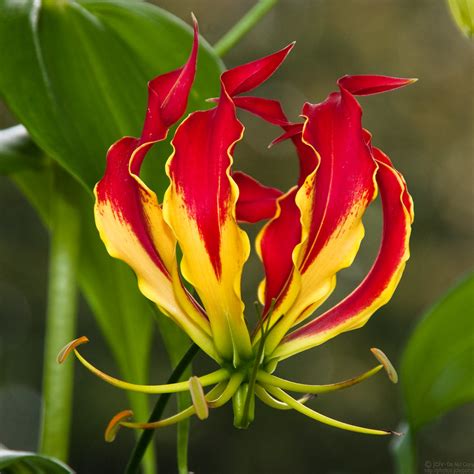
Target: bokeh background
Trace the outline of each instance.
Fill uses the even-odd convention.
[[[378,312],[363,330],[347,333],[311,351],[280,364],[279,373],[290,378],[315,383],[327,383],[356,375],[374,364],[369,347],[381,347],[397,365],[405,343],[421,312],[473,266],[473,123],[473,46],[455,27],[443,0],[281,0],[268,16],[224,59],[229,67],[269,53],[296,39],[297,45],[280,71],[259,91],[261,95],[280,99],[289,116],[296,119],[303,101],[320,102],[335,88],[335,80],[343,74],[375,73],[420,78],[418,84],[395,92],[361,99],[364,110],[364,125],[374,133],[374,143],[385,150],[404,174],[415,202],[416,217],[411,247],[412,257],[393,301]],[[48,253],[48,237],[37,216],[10,180],[0,177],[0,441],[11,448],[35,450],[38,435]],[[214,412],[204,423],[193,419],[190,446],[190,469],[197,473],[393,473],[388,439],[344,432],[319,424],[293,412],[276,412],[258,403],[255,422],[246,432],[233,429],[230,405]],[[111,446],[103,441],[103,429],[113,413],[129,406],[125,394],[97,380],[79,366],[76,372],[75,399],[71,465],[80,473],[120,472],[134,443],[132,434],[124,431]],[[381,375],[361,385],[311,402],[315,408],[336,418],[369,426],[395,429],[404,416],[399,389]],[[236,165],[270,184],[288,188],[296,178],[296,162],[290,145],[283,144],[269,151],[265,147],[275,136],[275,130],[246,115],[241,115],[248,133],[236,152]],[[463,406],[424,430],[421,440],[421,461],[474,461],[474,409]],[[162,0],[154,3],[188,21],[192,10],[199,19],[202,34],[212,45],[253,5],[253,1],[207,0]],[[352,290],[367,271],[376,252],[380,235],[380,208],[373,206],[366,219],[367,234],[355,265],[341,273],[331,303]],[[86,334],[94,341],[87,353],[104,369],[114,373],[118,371],[87,307],[82,300],[77,335]],[[161,473],[175,473],[175,427],[162,429],[157,436]],[[254,255],[245,272],[243,290],[249,308],[262,272]],[[151,374],[155,381],[164,381],[170,371],[162,345],[156,335]],[[0,104],[0,129],[16,123],[14,117]],[[197,374],[209,368],[207,361],[198,357],[195,365]],[[443,351],[443,339],[432,341]]]

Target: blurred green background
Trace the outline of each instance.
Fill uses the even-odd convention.
[[[287,378],[315,383],[328,383],[355,375],[374,365],[369,347],[381,347],[397,366],[402,349],[419,315],[473,265],[473,86],[473,45],[456,29],[443,0],[281,0],[265,19],[224,59],[229,67],[265,55],[296,39],[297,45],[279,72],[258,91],[260,95],[280,99],[290,117],[296,118],[304,101],[319,102],[325,98],[341,75],[371,73],[420,78],[416,85],[392,93],[360,99],[364,109],[364,126],[374,133],[374,144],[385,150],[404,174],[414,199],[416,216],[411,246],[412,257],[393,301],[379,311],[363,330],[347,333],[315,349],[282,363],[278,372]],[[35,450],[38,436],[48,248],[48,237],[37,216],[10,181],[0,177],[0,195],[2,213],[0,243],[0,442],[11,448]],[[190,469],[197,473],[393,473],[388,439],[339,431],[312,421],[292,412],[276,412],[258,403],[255,421],[247,431],[234,430],[230,405],[216,411],[204,423],[193,419],[190,444]],[[103,442],[103,430],[113,413],[129,406],[125,395],[77,367],[71,465],[80,473],[120,472],[135,440],[130,432],[122,431],[113,445]],[[398,388],[381,376],[344,392],[319,397],[310,405],[331,416],[361,425],[395,429],[403,416]],[[297,171],[292,148],[285,143],[269,151],[265,147],[275,136],[275,130],[242,113],[248,133],[236,151],[236,167],[248,171],[265,182],[286,189],[294,183]],[[474,418],[472,407],[461,407],[423,431],[420,460],[473,462]],[[199,20],[201,33],[212,45],[253,5],[253,1],[167,0],[154,3],[187,21],[192,10]],[[328,305],[349,292],[363,278],[377,250],[380,233],[379,207],[372,205],[366,220],[366,238],[354,265],[340,274],[337,289]],[[78,335],[87,334],[93,343],[87,347],[87,355],[106,371],[118,373],[110,354],[85,303],[81,304]],[[175,472],[175,428],[170,427],[156,433],[161,472]],[[255,290],[262,273],[254,254],[244,274],[243,289],[248,307],[255,298]],[[163,382],[170,369],[158,335],[153,350],[152,381]],[[16,123],[14,118],[0,104],[0,129]],[[206,359],[197,357],[195,372],[202,373],[209,368]],[[432,342],[443,351],[443,339]]]

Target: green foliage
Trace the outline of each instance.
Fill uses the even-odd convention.
[[[32,452],[15,451],[4,448],[0,446],[0,469],[2,473],[9,474],[21,474],[25,473],[32,474],[74,474],[74,471],[66,465],[58,460],[47,456],[43,456]]]
[[[191,48],[192,33],[189,27],[165,11],[146,3],[119,1],[113,2],[93,1],[69,2],[49,0],[43,3],[31,0],[12,2],[0,0],[0,60],[2,67],[0,78],[0,93],[11,110],[28,130],[36,144],[91,190],[103,173],[105,154],[110,145],[122,136],[139,134],[146,106],[146,82],[157,75],[183,65]],[[199,58],[199,71],[190,101],[190,109],[205,106],[204,99],[216,95],[221,64],[208,45],[202,41]],[[164,186],[164,172],[160,171],[158,185]]]
[[[426,315],[412,334],[404,353],[401,366],[401,378],[408,422],[415,432],[431,420],[464,403],[474,400],[474,379],[472,375],[474,356],[473,310],[474,304],[474,273],[451,291],[434,307]]]
[[[459,28],[467,37],[472,39],[474,36],[474,0],[448,0],[448,4],[453,17],[456,23]]]
[[[474,379],[472,375],[474,356],[473,310],[474,304],[474,272],[452,290],[427,312],[412,334],[403,354],[400,373],[407,425],[403,427],[405,436],[393,446],[399,471],[406,474],[416,471],[416,435],[424,425],[458,406],[474,400]]]

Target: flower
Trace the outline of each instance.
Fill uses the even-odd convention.
[[[236,427],[247,427],[253,417],[255,395],[265,403],[279,409],[293,409],[331,426],[368,434],[388,434],[392,431],[364,428],[337,421],[306,407],[309,395],[341,389],[358,383],[385,367],[394,382],[397,376],[381,350],[372,350],[382,364],[353,379],[329,385],[306,385],[272,375],[279,361],[323,343],[341,333],[363,326],[377,309],[389,301],[401,277],[409,254],[408,246],[414,207],[403,176],[396,170],[387,155],[372,145],[370,133],[362,128],[360,106],[355,97],[384,92],[410,84],[414,80],[380,76],[345,76],[338,80],[338,89],[320,104],[304,103],[301,123],[289,122],[278,101],[244,95],[266,81],[284,61],[293,44],[271,55],[224,72],[221,77],[221,92],[211,109],[190,113],[179,125],[172,140],[173,151],[165,166],[170,183],[161,205],[155,193],[140,179],[140,167],[151,146],[166,139],[169,130],[184,114],[195,74],[198,50],[198,33],[195,21],[193,48],[185,66],[154,78],[149,84],[148,106],[141,136],[120,138],[108,151],[105,175],[96,186],[95,221],[109,254],[126,262],[137,273],[139,289],[221,367],[214,372],[179,383],[155,386],[140,386],[114,379],[92,366],[75,348],[87,339],[74,340],[60,357],[62,361],[72,349],[84,365],[107,381],[122,388],[156,394],[191,390],[193,405],[173,417],[153,423],[136,423],[124,421],[129,412],[115,416],[106,436],[111,439],[119,425],[138,428],[157,428],[195,414],[205,419],[209,409],[233,400]],[[243,172],[233,171],[233,152],[245,129],[235,114],[239,107],[282,129],[282,133],[271,145],[291,139],[299,159],[300,172],[297,184],[287,192],[263,185]],[[362,215],[379,192],[382,202],[384,223],[380,250],[368,275],[349,296],[321,315],[310,318],[335,289],[337,272],[352,264],[364,234]],[[256,240],[256,250],[263,263],[265,277],[258,290],[260,319],[257,328],[251,334],[246,324],[240,286],[242,270],[250,252],[249,238],[238,222],[254,223],[267,220]],[[285,390],[307,394],[297,401]],[[208,393],[202,390],[206,386],[214,386]],[[185,281],[195,289],[188,292]],[[178,262],[177,247],[183,252]]]

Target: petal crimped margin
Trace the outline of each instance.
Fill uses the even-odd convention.
[[[243,316],[244,307],[240,294],[240,283],[243,266],[248,257],[250,250],[248,237],[237,225],[235,208],[238,197],[238,187],[231,177],[232,153],[236,143],[242,139],[244,127],[236,118],[234,105],[221,80],[222,90],[218,105],[212,109],[192,113],[180,124],[172,141],[173,152],[167,163],[167,173],[172,182],[164,197],[164,216],[174,233],[183,252],[181,267],[182,274],[194,287],[202,301],[209,319],[214,340],[221,356],[227,359],[246,359],[251,357],[250,337]]]
[[[211,332],[209,323],[203,311],[183,287],[176,269],[176,241],[171,230],[163,219],[161,207],[155,194],[139,178],[140,167],[146,154],[153,144],[165,139],[169,128],[184,113],[195,74],[198,48],[198,29],[195,21],[193,46],[188,60],[184,66],[154,79],[149,84],[148,106],[141,138],[125,137],[111,146],[107,154],[107,164],[104,176],[95,187],[95,215],[96,225],[109,254],[128,263],[137,275],[140,290],[179,325],[206,353],[220,361],[210,337]],[[180,299],[184,299],[188,307],[184,312]]]
[[[296,202],[301,214],[302,238],[295,266],[301,277],[301,289],[296,299],[269,336],[266,343],[266,354],[271,354],[290,328],[307,317],[330,296],[336,285],[336,274],[342,269],[351,265],[357,253],[364,234],[362,217],[366,209],[375,197],[377,192],[374,177],[377,168],[365,140],[361,123],[361,109],[354,97],[341,87],[340,92],[333,93],[321,104],[305,104],[301,115],[306,118],[300,139],[319,159],[319,164],[307,177],[296,195]]]
[[[286,337],[271,356],[280,360],[323,343],[341,333],[362,327],[375,312],[390,300],[399,282],[409,256],[409,241],[413,216],[412,207],[407,201],[407,194],[406,184],[398,171],[386,162],[384,153],[373,147],[374,156],[377,161],[379,168],[376,176],[382,201],[384,220],[382,240],[378,255],[370,271],[364,280],[353,292],[337,305],[319,317],[290,334]]]

